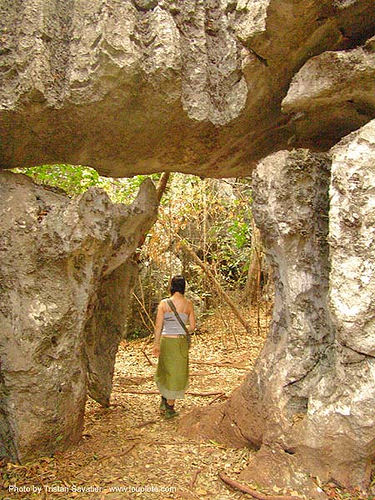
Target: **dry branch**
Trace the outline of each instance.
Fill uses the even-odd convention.
[[[214,366],[230,368],[235,369],[246,370],[249,368],[242,366],[235,362],[221,362],[205,361],[197,360],[195,361],[191,361],[192,364],[202,364]]]
[[[160,394],[160,392],[155,390],[127,390],[123,390],[122,393],[127,394],[134,394],[147,395]],[[223,395],[223,392],[203,392],[205,393],[191,392],[187,391],[186,394],[194,396],[204,397],[218,395]]]
[[[302,500],[300,497],[284,495],[280,496],[265,495],[254,490],[245,485],[239,483],[231,479],[220,471],[219,476],[222,481],[227,484],[233,488],[238,490],[244,493],[247,493],[257,500]]]
[[[170,174],[169,172],[164,172],[161,176],[159,180],[158,184],[156,188],[156,192],[158,204],[159,207],[161,199],[166,189],[168,181]],[[138,262],[140,261],[140,256],[141,250],[146,238],[145,234],[139,241],[137,249],[135,253],[135,261]]]
[[[219,307],[218,311],[221,318],[227,330],[230,330],[234,338],[237,348],[239,348],[239,346],[237,338],[235,332],[230,324],[229,327],[224,317],[220,308]]]
[[[219,391],[213,392],[206,392],[202,393],[196,392],[191,392],[187,391],[186,394],[194,396],[204,397],[211,396],[222,395],[224,394],[222,391],[218,392]]]
[[[163,195],[166,190],[167,185],[170,175],[170,173],[168,172],[163,172],[159,180],[156,190],[157,197],[159,204]]]
[[[147,354],[144,350],[140,351],[143,353],[147,360],[150,365],[150,366],[154,367],[155,365],[149,358]]]
[[[132,294],[144,311],[146,315],[151,323],[153,328],[155,328],[155,324],[153,320],[150,316],[145,306],[140,300],[134,292]],[[146,324],[145,325],[150,332],[153,333]]]
[[[228,397],[225,393],[222,393],[218,395],[209,402],[208,405],[211,405],[212,404],[219,399],[223,398],[223,396],[226,400]]]
[[[121,393],[132,394],[142,394],[146,395],[155,394],[160,394],[159,391],[153,390],[145,391],[147,390],[142,391],[132,390],[122,390]]]
[[[118,458],[123,456],[130,452],[136,445],[138,443],[133,443],[127,447],[123,452],[116,454],[111,454],[102,456],[97,459],[97,462],[110,458]]]

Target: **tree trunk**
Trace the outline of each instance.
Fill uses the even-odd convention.
[[[253,304],[257,301],[258,295],[258,277],[261,272],[262,264],[262,260],[263,254],[261,250],[261,246],[259,230],[253,222],[252,233],[252,238],[250,256],[250,262],[247,276],[247,280],[244,288],[243,297],[244,301],[249,304]]]
[[[375,403],[375,358],[374,354],[375,282],[371,277],[375,264],[373,245],[375,238],[373,211],[374,194],[369,190],[375,183],[375,123],[370,124],[351,135],[334,148],[331,183],[329,173],[330,161],[327,156],[300,151],[280,152],[261,162],[254,177],[254,215],[261,232],[267,255],[273,269],[276,296],[271,331],[254,370],[226,403],[218,407],[198,412],[185,419],[182,429],[237,446],[252,445],[259,449],[249,467],[240,475],[243,480],[255,480],[262,485],[294,489],[312,499],[326,498],[310,478],[317,475],[323,482],[331,479],[349,488],[365,488],[369,485],[371,461],[375,453],[375,419],[373,410]],[[331,199],[330,210],[328,195],[329,184]]]

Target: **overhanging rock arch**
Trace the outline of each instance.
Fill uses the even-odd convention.
[[[287,251],[296,235],[307,257],[305,274],[317,280],[301,302],[277,307],[273,333],[255,371],[254,382],[240,388],[226,407],[228,424],[239,431],[230,437],[265,445],[258,455],[259,464],[267,462],[270,441],[277,442],[292,464],[300,458],[307,469],[350,485],[367,483],[369,458],[374,455],[373,418],[368,409],[373,402],[373,247],[373,219],[368,209],[373,201],[373,123],[365,124],[375,117],[375,62],[374,47],[375,13],[372,0],[291,2],[287,0],[238,1],[106,0],[88,2],[31,0],[20,2],[0,0],[1,15],[0,162],[2,168],[61,162],[94,166],[103,174],[120,176],[164,170],[177,170],[210,176],[249,175],[258,160],[272,152],[301,147],[327,151],[349,132],[365,126],[333,150],[329,219],[329,248],[324,245],[324,215],[313,209],[323,206],[323,185],[327,180],[328,157],[307,152],[281,153],[264,161],[257,174],[259,193],[267,182],[267,169],[277,171],[282,185],[288,171],[296,183],[300,177],[307,195],[289,200],[305,210],[295,220],[286,218],[279,230],[292,232],[283,236],[285,259],[270,246],[279,279],[279,296],[289,299],[298,292],[297,275]],[[271,354],[285,360],[284,387],[273,396],[273,419],[280,415],[276,429],[265,423],[253,391],[262,386],[262,394],[273,387],[266,375]],[[353,434],[344,429],[339,439],[352,460],[343,462],[336,440],[324,462],[319,458],[319,442],[328,444],[338,427],[337,422],[350,423]],[[284,206],[288,203],[274,186],[278,212],[267,218],[259,203],[258,216],[267,238],[267,227],[278,227]],[[302,331],[299,317],[291,314],[298,305],[309,340],[296,338],[296,345],[281,342]],[[243,398],[249,411],[241,417],[229,413],[236,398]],[[1,428],[5,440],[9,438],[9,414],[3,412]],[[14,322],[7,331],[2,323],[2,335],[13,335]],[[286,362],[292,356],[296,364],[291,371]],[[299,347],[308,347],[308,355],[303,358]],[[2,379],[3,398],[9,395]],[[47,447],[53,448],[57,443],[47,439]],[[106,401],[109,392],[96,396]],[[365,334],[356,335],[358,324]],[[357,160],[363,169],[354,170]],[[308,262],[309,250],[315,261]]]

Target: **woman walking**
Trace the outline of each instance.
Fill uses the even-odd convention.
[[[155,380],[162,397],[160,407],[166,418],[171,418],[179,414],[174,409],[175,399],[183,399],[188,385],[188,374],[189,370],[188,361],[188,332],[192,333],[196,326],[194,309],[191,301],[184,297],[186,282],[182,275],[172,277],[170,289],[171,298],[162,300],[158,306],[155,327],[155,337],[153,349],[153,354],[158,357],[158,363]],[[185,324],[189,324],[187,332]]]

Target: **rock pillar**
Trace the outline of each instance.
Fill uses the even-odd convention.
[[[110,287],[120,314],[112,323],[120,322],[133,271],[129,259],[134,252],[140,239],[156,218],[156,194],[151,181],[144,184],[136,201],[130,206],[112,204],[103,190],[93,189],[72,200],[61,191],[36,185],[26,176],[3,171],[0,175],[0,207],[1,219],[0,242],[1,265],[0,274],[0,454],[15,460],[23,461],[61,449],[80,440],[87,390],[87,374],[106,352],[112,352],[105,369],[100,371],[96,386],[103,385],[108,388],[119,337],[111,323],[96,321],[100,328],[89,328],[92,335],[106,338],[105,347],[98,339],[88,338],[89,323],[102,310]],[[91,352],[88,348],[93,342],[101,347]],[[90,378],[90,392],[94,391]],[[119,285],[126,287],[119,291]]]
[[[322,482],[332,480],[348,488],[365,488],[369,485],[371,460],[375,453],[375,422],[373,409],[375,401],[374,321],[375,315],[374,286],[375,258],[374,249],[375,122],[371,122],[360,130],[349,135],[332,150],[332,157],[303,150],[277,153],[260,162],[254,176],[254,216],[261,231],[268,258],[273,268],[276,294],[272,325],[265,345],[253,371],[225,404],[189,417],[183,426],[191,432],[239,446],[253,446],[258,450],[252,462],[240,477],[265,485],[297,490],[313,499],[326,498],[314,477],[319,477]]]

